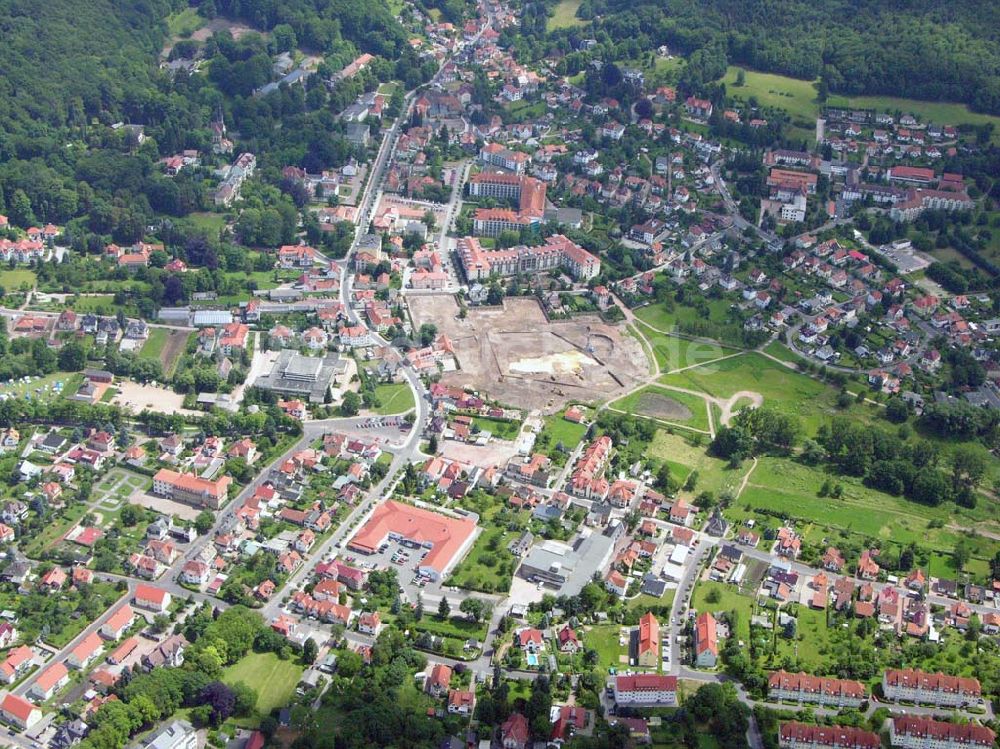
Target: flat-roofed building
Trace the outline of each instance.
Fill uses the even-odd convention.
[[[313,403],[322,403],[329,388],[335,387],[348,371],[348,362],[334,352],[321,357],[304,356],[292,349],[286,349],[281,351],[270,372],[257,378],[255,386],[278,393],[306,398]]]

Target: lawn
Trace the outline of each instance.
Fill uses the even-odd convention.
[[[757,392],[763,397],[765,406],[786,414],[798,417],[805,435],[813,436],[820,425],[834,415],[836,390],[803,374],[798,373],[757,353],[747,353],[665,376],[660,381],[665,384],[703,392],[716,397],[726,399],[741,391]],[[848,411],[862,413],[862,409],[853,407]]]
[[[139,353],[139,358],[160,360],[165,346],[169,337],[169,330],[162,328],[150,328],[148,337],[141,349]]]
[[[749,628],[753,605],[753,599],[749,596],[741,594],[732,586],[712,581],[701,581],[696,584],[692,597],[691,608],[699,612],[708,611],[718,614],[722,612],[737,611],[738,617],[736,635],[746,643],[749,639]]]
[[[226,227],[226,220],[223,214],[211,212],[191,213],[186,219],[194,228],[206,233],[210,236],[217,237],[220,231]]]
[[[654,385],[650,385],[634,392],[610,404],[611,408],[635,415],[672,423],[677,423],[708,432],[709,426],[707,404],[703,398],[692,394],[669,390]]]
[[[200,16],[195,8],[189,7],[169,15],[166,19],[169,35],[174,36],[185,37],[189,36],[198,29],[205,23],[205,19]]]
[[[538,445],[546,445],[546,449],[561,444],[568,449],[575,447],[584,437],[587,431],[587,426],[569,421],[564,418],[562,412],[546,418],[544,426],[537,440]]]
[[[20,290],[23,287],[29,289],[34,288],[37,280],[37,276],[33,271],[26,269],[15,269],[0,271],[0,286],[10,291]]]
[[[63,510],[61,516],[54,518],[39,532],[31,536],[21,547],[24,554],[30,558],[39,559],[45,551],[73,527],[86,513],[87,509],[85,505],[77,503],[69,506]]]
[[[553,14],[547,23],[547,30],[551,31],[562,28],[568,28],[582,25],[586,22],[576,17],[576,14],[581,4],[581,0],[560,0],[553,10]]]
[[[138,310],[134,304],[120,305],[115,304],[113,294],[89,294],[76,297],[71,305],[77,314],[93,313],[103,315],[115,315],[120,308],[128,317],[139,317]]]
[[[820,111],[820,104],[816,99],[817,93],[816,82],[792,78],[785,76],[758,72],[745,69],[745,85],[741,87],[734,86],[739,67],[730,66],[722,81],[731,95],[743,100],[754,97],[761,106],[785,109],[800,129],[811,129]],[[914,114],[923,122],[957,125],[966,124],[976,125],[990,122],[1000,125],[1000,117],[973,112],[965,104],[924,101],[893,97],[867,96],[846,97],[833,95],[827,100],[828,106],[856,109],[873,109],[885,112],[899,111]],[[1000,126],[994,132],[994,140],[1000,139]]]
[[[709,362],[736,351],[736,350],[714,342],[693,341],[675,336],[662,333],[647,325],[640,324],[635,326],[636,331],[646,340],[662,374],[675,369]],[[656,307],[646,307],[647,315],[660,319],[672,327],[673,323],[666,316],[660,317]]]
[[[598,654],[598,662],[599,668],[605,671],[611,668],[624,670],[628,668],[627,662],[621,662],[620,657],[628,655],[628,641],[626,637],[626,646],[619,645],[620,626],[615,624],[592,626],[584,632],[583,640],[586,647],[594,649]]]
[[[691,492],[680,491],[680,496],[690,500],[703,491],[709,491],[718,496],[724,489],[735,493],[751,465],[745,464],[739,468],[731,468],[723,461],[708,455],[704,446],[692,444],[687,438],[661,429],[657,432],[647,450],[651,457],[665,461],[671,468],[672,475],[682,483],[687,479],[692,470],[697,470],[698,476],[695,486]]]
[[[32,376],[32,381],[27,383],[16,380],[0,383],[0,395],[6,394],[17,399],[28,397],[39,400],[46,401],[52,400],[61,394],[70,395],[74,394],[82,379],[81,375],[73,373],[54,373],[40,377]],[[55,388],[56,383],[62,383],[61,390]]]
[[[781,513],[800,522],[799,530],[806,540],[816,545],[835,541],[838,534],[846,538],[859,535],[861,540],[876,540],[884,550],[891,545],[906,545],[912,542],[932,553],[936,551],[948,552],[937,560],[932,556],[932,564],[946,577],[954,577],[956,573],[950,566],[950,552],[961,536],[945,527],[929,528],[932,520],[947,522],[955,520],[956,508],[949,504],[933,507],[916,503],[868,488],[858,480],[848,476],[829,476],[823,471],[784,458],[762,457],[739,498],[726,513],[733,521],[740,522],[758,509]],[[973,558],[967,566],[969,572],[985,576],[986,560],[994,554],[1000,544],[985,537],[978,536],[967,539]],[[983,503],[975,510],[965,510],[962,523],[972,526],[989,519],[991,508]],[[844,495],[838,499],[818,496],[820,488],[827,479],[842,485]],[[776,521],[757,514],[758,519],[774,525]]]
[[[286,706],[290,701],[305,668],[295,660],[283,660],[273,652],[251,653],[224,670],[222,680],[230,685],[241,681],[257,691],[256,713],[263,716],[269,714],[273,708]]]
[[[371,410],[381,415],[399,414],[411,410],[414,406],[413,392],[407,383],[396,383],[394,384],[379,384],[374,391],[380,405]]]
[[[812,673],[824,673],[826,660],[824,655],[830,647],[830,629],[827,625],[827,612],[800,605],[796,608],[797,627],[795,639],[789,640],[782,636],[781,627],[776,627],[771,633],[777,645],[776,655],[780,664],[784,657],[798,658],[798,666]]]
[[[804,359],[779,341],[775,340],[770,342],[764,347],[763,351],[769,355],[784,362],[799,364],[800,363],[805,363]]]
[[[511,441],[515,440],[520,432],[521,423],[518,421],[485,417],[473,417],[473,427],[477,428],[481,431],[488,431],[495,439]]]
[[[449,584],[460,588],[488,593],[509,591],[515,565],[513,554],[508,549],[508,544],[518,536],[520,532],[511,533],[500,527],[491,527],[484,530],[478,537],[467,555],[454,570],[449,580]]]
[[[786,110],[793,119],[814,120],[818,113],[817,91],[815,82],[797,79],[779,75],[758,72],[744,69],[745,81],[744,86],[738,87],[735,83],[739,68],[731,65],[722,81],[731,95],[745,101],[754,96],[760,106]]]

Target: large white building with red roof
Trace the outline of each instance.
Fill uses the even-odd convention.
[[[600,274],[601,264],[598,258],[562,235],[552,235],[541,245],[530,247],[524,246],[495,250],[485,250],[476,237],[466,237],[459,240],[457,250],[465,275],[470,282],[484,280],[494,276],[507,276],[537,273],[564,268],[578,281],[586,281]]]
[[[476,523],[470,519],[450,517],[439,513],[388,499],[380,505],[347,545],[351,550],[367,554],[375,553],[385,541],[406,541],[426,549],[426,554],[420,562],[419,571],[430,576],[434,580],[441,580],[446,573],[469,550],[476,533]]]
[[[671,707],[677,705],[677,676],[654,674],[636,674],[634,675],[620,675],[615,678],[614,687],[615,701],[618,706],[650,707]]]
[[[909,669],[889,669],[884,672],[882,682],[884,698],[891,701],[899,700],[923,704],[931,704],[944,707],[958,707],[966,704],[978,702],[982,696],[981,684],[977,678],[952,676],[940,672],[932,673]]]
[[[953,723],[934,720],[928,717],[913,715],[894,716],[889,723],[889,734],[891,746],[903,749],[990,749],[995,744],[996,734],[988,727],[974,723]]]

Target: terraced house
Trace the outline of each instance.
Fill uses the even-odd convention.
[[[770,700],[815,703],[825,706],[846,707],[856,707],[867,697],[864,685],[859,681],[819,677],[803,673],[790,673],[782,670],[772,673],[769,678],[769,696]]]
[[[909,669],[889,669],[883,675],[882,685],[884,697],[892,701],[903,701],[947,707],[959,707],[978,702],[982,696],[981,684],[978,679],[969,677],[957,677],[938,672],[932,673]]]

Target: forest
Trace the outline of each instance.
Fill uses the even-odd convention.
[[[650,51],[665,43],[672,52],[687,55],[706,48],[721,51],[729,62],[804,79],[821,79],[821,95],[826,91],[849,95],[890,95],[921,99],[963,102],[980,111],[1000,114],[1000,6],[989,0],[957,0],[947,3],[922,0],[904,4],[873,0],[834,0],[817,4],[806,0],[670,0],[583,0],[578,16],[597,19],[593,35],[600,43],[604,39]]]

